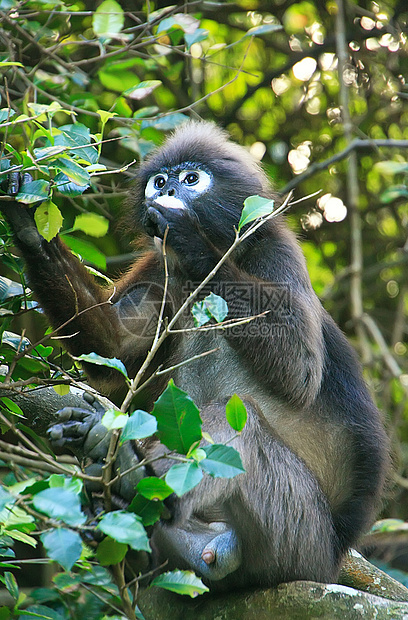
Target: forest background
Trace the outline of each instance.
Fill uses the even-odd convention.
[[[111,277],[125,269],[135,254],[130,243],[137,231],[126,231],[121,224],[127,192],[136,166],[170,131],[189,117],[214,120],[261,162],[277,190],[286,193],[293,189],[295,202],[286,217],[300,239],[315,290],[325,306],[355,346],[363,362],[366,379],[385,418],[393,446],[394,471],[383,515],[388,517],[387,536],[392,528],[399,533],[398,553],[387,551],[386,560],[406,569],[404,528],[408,517],[408,55],[408,9],[405,1],[270,1],[157,3],[106,0],[95,7],[93,2],[0,0],[0,92],[1,176],[12,170],[31,171],[38,183],[27,190],[25,202],[47,201],[37,223],[50,239],[59,229],[65,241],[87,264]],[[21,356],[22,336],[34,343],[42,339],[46,323],[21,287],[24,281],[22,263],[15,254],[7,226],[0,220],[0,270],[1,362],[11,369],[12,381],[25,382],[35,375],[63,392],[69,382],[60,370],[72,367],[53,340]],[[5,484],[21,482],[21,473],[13,452],[14,466],[4,454]],[[14,577],[3,578],[18,607],[19,593]],[[8,399],[1,399],[5,420],[18,413]],[[27,534],[27,528],[20,523],[14,530]]]

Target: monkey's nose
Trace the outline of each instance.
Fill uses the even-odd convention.
[[[169,191],[168,189],[168,194],[169,196],[173,196],[175,195],[175,191],[174,189],[170,189]]]

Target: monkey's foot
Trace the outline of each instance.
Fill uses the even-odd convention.
[[[227,530],[214,538],[205,546],[201,554],[201,558],[206,566],[203,571],[203,576],[216,580],[220,580],[237,569],[241,565],[242,557],[241,551],[236,534],[231,530]]]

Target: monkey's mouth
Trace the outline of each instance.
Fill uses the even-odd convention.
[[[162,206],[169,209],[186,209],[184,202],[180,199],[174,196],[166,195],[156,197],[152,204],[157,203]]]

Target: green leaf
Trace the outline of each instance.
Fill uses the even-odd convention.
[[[96,353],[92,352],[92,353],[80,355],[77,359],[86,362],[115,369],[128,378],[127,371],[122,361],[117,358],[108,358],[101,356]]]
[[[71,250],[81,257],[84,260],[95,265],[99,269],[106,270],[106,256],[92,243],[64,233],[61,238]]]
[[[214,444],[203,448],[207,456],[199,464],[201,468],[213,477],[217,477],[232,478],[239,474],[245,472],[239,453],[234,448],[220,444]]]
[[[64,396],[70,393],[70,389],[69,385],[59,384],[61,385],[54,385],[52,386],[55,392],[61,396]]]
[[[226,406],[226,417],[229,424],[232,428],[238,432],[242,431],[246,423],[247,419],[247,411],[245,406],[243,402],[237,394],[233,394],[233,395],[229,400]]]
[[[50,184],[43,179],[39,179],[39,180],[23,183],[19,190],[18,194],[16,196],[16,200],[23,203],[28,204],[39,202],[41,202],[48,199],[49,192],[49,188]]]
[[[247,31],[247,32],[244,36],[244,38],[250,36],[259,36],[267,34],[274,32],[283,30],[283,26],[278,24],[263,24],[265,25],[256,26]]]
[[[177,387],[171,379],[167,387],[155,403],[152,413],[157,418],[158,428],[158,435],[161,442],[171,450],[175,450],[181,454],[187,454],[192,444],[201,439],[201,420],[198,409],[193,401],[187,393]]]
[[[204,300],[206,307],[208,311],[214,319],[218,322],[222,322],[228,314],[228,306],[226,301],[222,297],[211,292]]]
[[[135,86],[124,91],[122,94],[132,99],[139,100],[151,94],[156,88],[163,83],[159,80],[149,80],[147,81],[143,81]]]
[[[32,605],[24,609],[24,611],[20,611],[18,616],[20,620],[30,620],[34,619],[49,620],[63,620],[66,618],[65,614],[63,615],[50,607],[43,605]]]
[[[2,68],[6,68],[10,66],[18,66],[24,68],[24,66],[23,64],[19,62],[9,61],[4,61],[0,62],[0,69]]]
[[[193,44],[204,40],[208,38],[208,31],[204,29],[200,28],[198,28],[194,33],[188,34],[190,33],[185,33],[184,38],[187,48],[188,49],[190,49]]]
[[[69,525],[74,526],[82,525],[86,520],[85,516],[82,512],[79,497],[73,492],[62,487],[50,488],[44,490],[33,496],[33,504],[36,509],[50,517],[62,520]]]
[[[89,183],[85,185],[79,185],[71,181],[63,172],[59,172],[54,178],[54,187],[63,195],[73,196],[77,196],[83,194],[90,185]]]
[[[46,241],[50,241],[57,235],[61,228],[63,223],[63,218],[59,209],[50,199],[38,207],[35,212],[34,217],[39,233],[43,236]]]
[[[17,582],[13,574],[9,572],[5,572],[4,577],[5,584],[6,588],[12,597],[16,600],[18,599],[19,595],[19,590]]]
[[[103,416],[101,422],[108,430],[111,430],[123,428],[126,424],[128,420],[128,415],[121,412],[117,410],[112,409],[108,409]]]
[[[82,551],[82,541],[80,535],[74,531],[62,528],[56,528],[41,534],[40,538],[46,550],[48,557],[58,562],[65,570],[69,571],[75,563],[80,559]]]
[[[0,486],[0,513],[6,506],[10,506],[14,504],[16,500],[16,498],[6,490],[5,490],[3,486]]]
[[[207,308],[204,300],[195,302],[191,310],[193,316],[195,327],[199,327],[205,324],[211,320],[211,315]]]
[[[180,497],[196,486],[201,480],[203,476],[202,471],[196,462],[191,462],[187,463],[182,463],[173,465],[166,474],[165,479],[166,483],[172,488],[176,495]]]
[[[5,122],[3,121],[8,121],[11,117],[15,115],[15,111],[13,109],[9,108],[3,108],[1,109],[0,110],[0,123]],[[1,68],[1,64],[0,62],[0,66]]]
[[[152,585],[174,592],[181,595],[188,595],[193,598],[199,595],[209,591],[209,590],[193,572],[175,570],[173,571],[164,573],[153,579],[151,586]]]
[[[76,216],[73,227],[73,230],[80,230],[91,236],[96,237],[101,237],[105,235],[108,231],[109,226],[109,222],[106,218],[101,215],[94,213],[81,213],[80,215]]]
[[[72,182],[79,186],[84,186],[89,185],[90,181],[90,176],[88,172],[79,164],[75,161],[67,156],[68,157],[60,157],[53,160],[50,166],[55,167],[62,171],[68,178]]]
[[[107,535],[121,543],[127,544],[132,548],[136,550],[142,550],[150,552],[150,546],[147,534],[139,518],[135,514],[119,510],[111,512],[103,516],[97,527]]]
[[[119,563],[123,560],[126,554],[128,549],[128,545],[119,542],[107,536],[98,546],[97,550],[96,555],[99,561],[102,566],[107,566]]]
[[[261,217],[263,217],[272,213],[274,209],[274,201],[257,195],[248,197],[244,202],[244,206],[238,226],[239,231],[247,224]]]
[[[153,476],[143,478],[138,484],[136,488],[138,493],[150,500],[163,500],[167,498],[173,492],[172,488],[168,486],[164,480]]]
[[[408,172],[408,162],[399,162],[390,160],[384,161],[378,162],[373,166],[376,170],[384,175],[391,175]]]
[[[155,500],[149,500],[137,492],[128,508],[128,510],[135,513],[141,517],[144,526],[152,525],[158,521],[164,509],[164,505],[163,502]]]
[[[153,415],[141,410],[137,410],[132,413],[123,429],[120,440],[120,444],[122,444],[128,440],[143,439],[152,435],[157,431],[157,420]]]
[[[25,417],[20,407],[8,397],[2,397],[0,400],[5,407],[14,414],[20,417]]]
[[[108,38],[120,33],[124,24],[124,13],[119,3],[114,0],[105,0],[99,6],[95,12],[92,21],[92,27],[95,33],[98,38]]]
[[[112,112],[99,109],[98,111],[97,109],[97,113],[100,117],[103,125],[105,125],[107,121],[115,116],[117,116],[117,113],[116,112]]]
[[[388,204],[398,199],[408,197],[408,187],[404,185],[395,185],[388,188],[383,192],[381,193],[380,198],[381,203]]]

